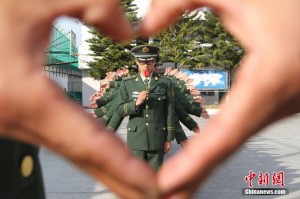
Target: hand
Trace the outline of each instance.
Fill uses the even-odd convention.
[[[161,1],[155,0],[140,29],[142,35],[151,35],[172,23],[175,17],[180,16],[184,10],[192,10],[201,6],[208,6],[214,8],[218,13],[224,25],[240,42],[247,53],[241,63],[240,70],[236,75],[229,102],[222,104],[219,112],[207,125],[198,136],[194,139],[177,155],[164,164],[159,173],[158,179],[163,195],[175,198],[190,198],[208,174],[215,167],[232,153],[251,136],[272,122],[300,111],[300,66],[299,59],[300,45],[296,45],[300,42],[300,26],[299,15],[300,1],[294,0],[285,1],[277,0],[247,0],[243,1],[233,0],[189,0],[183,1],[169,0]],[[249,122],[249,115],[255,115],[254,119]],[[183,162],[186,168],[181,170]]]
[[[169,76],[174,76],[178,73],[178,69],[174,69],[170,71]]]
[[[91,117],[96,119],[97,117],[97,116],[94,112],[90,112],[89,114]]]
[[[94,109],[98,108],[98,106],[96,102],[93,102],[89,104],[88,107]]]
[[[195,86],[193,85],[186,85],[188,90],[195,90]]]
[[[99,80],[100,86],[100,88],[105,88],[103,89],[109,88],[109,80],[107,79],[101,79],[103,80]]]
[[[184,81],[185,83],[187,81],[189,77],[188,76],[186,73],[183,73],[179,78],[179,79]]]
[[[171,67],[167,67],[165,70],[164,76],[165,75],[169,75],[170,71],[171,73],[172,68]]]
[[[166,141],[165,143],[164,152],[167,153],[170,151],[172,144],[170,141]]]
[[[195,99],[199,98],[198,99],[203,98],[199,96],[201,94],[200,90],[195,89],[191,89],[193,90],[190,90],[190,95],[196,96],[193,98]]]
[[[98,99],[102,97],[97,94],[99,93],[94,93],[89,99],[90,101],[95,102],[97,98]]]
[[[177,79],[181,79],[185,74],[184,72],[180,71],[175,75]]]
[[[147,91],[143,91],[139,93],[138,98],[136,101],[136,105],[137,107],[144,103],[144,102],[148,97],[148,92]]]
[[[194,101],[200,103],[201,104],[205,104],[206,103],[205,99],[200,96],[195,96],[194,99]]]
[[[201,117],[203,117],[205,119],[209,119],[210,117],[206,109],[204,108],[202,108]]]
[[[185,82],[186,85],[189,85],[193,83],[194,79],[187,79]]]
[[[113,191],[123,198],[130,198],[155,197],[156,189],[154,172],[144,163],[136,159],[126,151],[124,143],[115,136],[107,131],[104,126],[94,120],[78,105],[69,101],[60,88],[41,73],[45,58],[44,53],[48,44],[53,20],[60,15],[67,15],[81,18],[88,22],[92,23],[101,29],[102,33],[108,34],[118,40],[132,38],[132,32],[122,12],[118,1],[106,0],[79,0],[75,1],[63,0],[34,0],[28,1],[6,0],[0,2],[0,11],[1,15],[0,22],[1,30],[0,39],[1,43],[0,50],[1,65],[0,70],[0,91],[1,95],[0,106],[0,135],[28,142],[37,145],[42,145],[64,156],[85,171],[101,181]],[[111,148],[114,150],[105,150]]]
[[[198,125],[192,129],[193,132],[197,134],[200,133],[200,129]]]

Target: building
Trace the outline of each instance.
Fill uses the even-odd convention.
[[[61,88],[63,90],[67,93],[70,98],[80,103],[82,102],[82,72],[78,66],[78,60],[76,42],[76,34],[72,31],[66,33],[62,30],[55,26],[53,26],[51,34],[51,40],[48,47],[46,54],[46,58],[45,62],[44,69],[45,74],[56,82]]]
[[[46,75],[55,81],[62,89],[66,91],[70,98],[78,102],[86,108],[90,103],[89,99],[91,95],[95,93],[100,87],[99,81],[94,79],[89,76],[90,69],[86,62],[92,61],[91,51],[89,50],[89,46],[86,40],[91,38],[92,34],[90,34],[91,26],[86,25],[79,20],[74,18],[62,17],[58,19],[53,27],[51,39],[47,53],[47,58],[45,66],[44,65]]]
[[[86,64],[94,59],[90,56],[92,53],[89,49],[89,44],[85,41],[88,39],[92,37],[92,35],[90,31],[93,27],[86,25],[81,23],[81,43],[78,49],[78,54],[79,68],[81,69],[82,73],[82,96],[83,96],[82,100],[82,104],[85,108],[86,107],[90,104],[90,96],[100,89],[100,85],[99,81],[89,76],[90,67]]]

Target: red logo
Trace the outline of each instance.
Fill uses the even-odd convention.
[[[248,186],[252,188],[253,186],[253,181],[256,175],[256,173],[255,173],[251,170],[250,169],[249,174],[247,177],[246,175],[244,180],[247,182],[248,182]]]
[[[253,187],[253,183],[257,175],[258,178],[257,183],[257,185],[262,186],[269,186],[270,184],[270,176],[268,172],[262,173],[264,172],[259,172],[259,173],[258,177],[257,174],[251,170],[249,171],[249,175],[245,176],[244,180],[247,182],[249,187],[251,188]],[[283,187],[285,186],[284,179],[284,172],[282,171],[278,172],[273,172],[271,179],[272,179],[272,186],[279,186]]]

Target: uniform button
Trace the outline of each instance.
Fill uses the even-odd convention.
[[[146,106],[147,109],[150,107]]]
[[[148,114],[146,114],[146,117],[148,117]]]
[[[29,155],[28,155],[24,157],[21,164],[21,173],[24,178],[29,177],[31,174],[33,170],[34,164],[33,158]]]
[[[162,129],[165,130],[165,127]]]
[[[160,98],[157,99],[160,100]]]
[[[130,130],[130,128],[127,129]]]
[[[148,126],[148,123],[146,123],[146,126]]]
[[[133,100],[136,101],[136,99]]]
[[[146,97],[146,100],[148,100],[148,97]]]

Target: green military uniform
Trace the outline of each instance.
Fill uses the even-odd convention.
[[[175,134],[175,138],[178,144],[182,141],[188,140],[187,139],[187,137],[180,124],[180,122],[184,125],[190,130],[192,130],[198,125],[194,119],[189,115],[179,102],[175,99]]]
[[[104,94],[104,96],[100,99],[98,99],[96,100],[97,106],[100,108],[94,109],[94,112],[97,117],[97,118],[101,118],[105,116],[104,115],[108,113],[110,108],[115,105],[116,105],[115,102],[113,102],[118,96],[119,98],[119,90],[114,88],[115,89],[110,89],[110,91]],[[108,120],[107,115],[105,120],[107,124],[110,118]]]
[[[119,88],[121,83],[122,78],[120,77],[118,77],[118,80],[112,81],[109,82],[109,86],[110,84],[109,88]]]
[[[127,142],[128,146],[136,156],[147,161],[151,167],[157,170],[163,162],[165,142],[173,140],[175,131],[174,108],[174,96],[171,81],[167,78],[158,76],[153,72],[149,78],[150,82],[147,89],[140,74],[128,78],[124,78],[120,87],[121,101],[118,108],[119,114],[122,116],[129,115],[129,121],[127,127]],[[135,54],[135,57],[142,57],[144,58],[151,57],[151,53],[156,54],[158,52],[153,52],[158,49],[150,46],[139,46],[132,50]],[[136,109],[136,101],[140,92],[145,91],[146,88],[148,92],[148,99]]]
[[[145,87],[141,77],[138,75],[135,77],[129,78],[123,81],[120,88],[122,101],[120,107],[124,110],[119,110],[130,116],[127,128],[128,131],[127,136],[127,143],[137,156],[140,151],[151,151],[155,152],[158,151],[161,153],[160,158],[148,163],[157,170],[162,163],[164,147],[166,141],[172,141],[174,138],[175,129],[174,118],[174,101],[171,83],[168,79],[154,75],[151,77],[148,100],[141,105],[137,110],[135,107],[135,102],[138,96],[139,92],[144,91]]]
[[[174,105],[175,115],[174,114],[175,120],[175,139],[178,144],[181,144],[179,143],[188,139],[180,123],[181,122],[190,130],[195,129],[193,128],[197,126],[197,124],[189,115],[176,98],[177,94],[175,93]],[[165,76],[166,78],[170,79],[174,89],[174,92],[182,92],[179,88],[178,82],[176,78],[175,77]]]
[[[185,94],[177,90],[176,87],[174,87],[175,91],[175,96],[176,100],[180,103],[187,112],[189,114],[191,114],[200,117],[202,112],[202,110],[199,106],[195,106],[188,96]]]
[[[107,125],[107,128],[111,130],[116,131],[119,127],[121,124],[123,120],[126,115],[123,111],[118,111],[118,106],[114,106],[111,112],[109,113],[112,113],[113,111],[113,113]],[[116,104],[120,104],[121,100],[121,96],[120,96],[116,98],[116,101],[115,99]],[[120,110],[123,110],[123,108],[120,108]]]
[[[99,100],[97,105],[99,105],[101,101],[101,107],[94,109],[94,112],[97,117],[98,118],[106,125],[108,129],[115,130],[118,128],[121,123],[123,119],[123,116],[121,119],[118,115],[116,111],[117,110],[117,106],[120,100],[120,94],[119,87],[121,83],[121,81],[111,81],[109,82],[110,86],[110,90],[103,100],[99,99]],[[113,121],[110,120],[113,119]]]
[[[112,98],[111,96],[112,96],[115,89],[114,88],[112,89],[107,89],[106,91],[101,98],[96,100],[96,103],[98,107],[101,107],[107,104]]]
[[[115,111],[110,120],[109,119],[109,123],[107,125],[107,129],[109,129],[115,132],[116,130],[117,132],[117,130],[121,124],[124,118],[123,115],[122,117],[118,111]]]
[[[119,104],[120,100],[120,94],[118,89],[118,93],[119,95],[117,96],[105,106],[107,110],[105,114],[101,117],[101,121],[102,121],[106,124],[108,124],[113,116],[117,109],[117,105]]]
[[[1,138],[0,141],[0,198],[3,199],[43,199],[45,198],[40,165],[38,158],[38,148],[31,145],[8,139]]]

